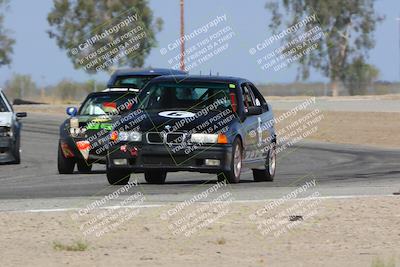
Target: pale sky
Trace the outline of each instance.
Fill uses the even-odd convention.
[[[245,5],[240,5],[231,0],[204,0],[200,1],[186,0],[185,16],[186,28],[186,34],[191,32],[218,16],[226,14],[227,20],[224,25],[231,28],[235,35],[229,42],[229,48],[193,70],[193,74],[215,72],[220,74],[244,77],[258,83],[280,82],[285,83],[294,81],[296,76],[295,66],[278,72],[261,70],[257,64],[256,59],[249,54],[249,49],[265,38],[271,35],[267,27],[270,16],[264,7],[266,0],[245,1]],[[87,74],[82,70],[75,70],[65,52],[58,48],[54,39],[49,39],[46,31],[49,27],[46,18],[52,6],[52,0],[11,0],[10,6],[6,14],[5,25],[16,40],[12,64],[8,67],[4,66],[0,68],[0,83],[3,83],[11,77],[13,73],[30,74],[39,85],[48,85],[56,83],[65,78],[77,81],[84,81],[90,78],[94,78],[99,82],[108,80],[108,74],[100,73],[92,76]],[[400,15],[400,0],[377,0],[375,10],[386,17],[385,21],[379,25],[375,34],[376,40],[376,46],[370,53],[369,63],[373,64],[379,68],[381,74],[379,80],[400,81],[399,26],[400,21],[395,21]],[[146,61],[146,66],[161,67],[169,67],[168,57],[161,55],[160,48],[165,47],[179,37],[179,0],[151,0],[150,5],[156,17],[161,17],[164,21],[164,28],[157,36],[159,46],[153,49]],[[313,72],[309,81],[325,81],[326,79],[318,73]],[[196,43],[188,41],[187,48]]]

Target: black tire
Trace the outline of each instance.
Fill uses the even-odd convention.
[[[75,165],[75,161],[74,158],[65,158],[61,148],[61,146],[59,143],[58,150],[58,157],[57,162],[58,170],[59,174],[72,174],[74,170]]]
[[[240,177],[242,166],[242,161],[243,151],[242,144],[239,138],[237,136],[234,141],[232,147],[232,154],[230,167],[230,171],[222,172],[217,175],[218,179],[219,182],[226,180],[230,183],[239,183],[240,181]],[[240,166],[236,166],[239,168],[235,170],[235,166],[238,162],[235,165],[235,159],[240,160]],[[238,151],[240,158],[235,158],[235,153],[238,148]]]
[[[77,167],[79,172],[82,173],[90,173],[92,169],[92,164],[88,164],[87,162],[83,160],[79,160],[78,162],[77,160]]]
[[[113,169],[107,168],[107,171],[106,176],[107,174],[107,179],[110,185],[125,185],[129,183],[130,177],[131,172],[128,170]]]
[[[268,155],[266,159],[265,165],[265,169],[257,170],[259,169],[254,169],[253,171],[253,175],[254,181],[258,182],[262,182],[266,181],[271,182],[275,179],[274,178],[276,170],[276,143],[272,143],[272,145],[269,151],[268,150]]]
[[[145,179],[147,183],[152,184],[164,184],[166,179],[167,173],[166,171],[158,170],[152,170],[150,171],[145,171],[144,174]]]
[[[12,164],[20,164],[21,160],[20,159],[20,138],[19,136],[15,137],[17,138],[13,148],[13,152],[11,153],[13,153],[14,161],[12,161]]]

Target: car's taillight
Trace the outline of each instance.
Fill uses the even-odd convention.
[[[111,141],[116,141],[118,138],[118,132],[117,131],[113,131],[112,133],[111,131],[110,138]]]
[[[236,96],[234,92],[230,92],[230,98],[233,111],[236,112],[237,110],[237,105]]]

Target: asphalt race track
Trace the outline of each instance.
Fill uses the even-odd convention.
[[[252,173],[248,171],[242,174],[241,183],[227,186],[237,201],[260,200],[280,197],[294,188],[314,178],[317,182],[318,189],[322,196],[343,196],[354,195],[389,194],[400,191],[400,150],[380,150],[373,148],[343,145],[303,142],[280,153],[278,157],[278,171],[274,182],[256,183],[252,181]],[[86,174],[58,175],[56,166],[57,158],[58,127],[64,117],[60,116],[30,113],[28,118],[24,119],[24,123],[22,135],[22,165],[0,165],[0,210],[20,209],[24,207],[66,207],[61,200],[68,199],[89,199],[103,196],[117,189],[117,186],[110,186],[106,180],[104,165],[96,165],[92,174]],[[141,174],[135,174],[131,176],[131,180],[138,179],[140,185],[135,189],[142,190],[146,197],[146,202],[159,203],[167,201],[181,201],[188,198],[196,192],[201,192],[216,183],[216,178],[213,174],[185,173],[168,173],[166,185],[150,185],[145,182]],[[11,199],[19,205],[12,207],[8,204]]]

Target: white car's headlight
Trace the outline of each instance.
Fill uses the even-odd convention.
[[[142,139],[142,135],[141,133],[136,131],[131,131],[133,132],[118,132],[118,140],[121,141],[127,141],[140,142]]]
[[[203,134],[197,133],[199,134],[192,134],[191,137],[191,142],[194,143],[217,143],[218,141],[218,134]]]

